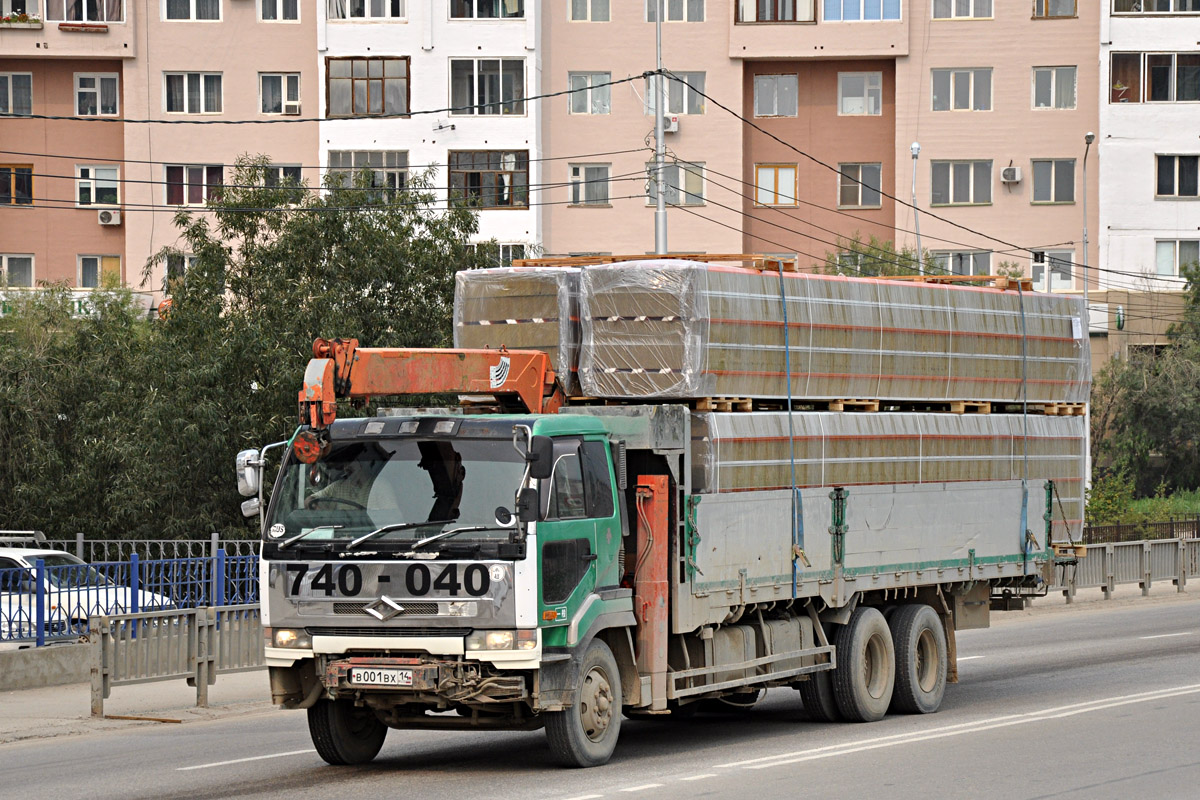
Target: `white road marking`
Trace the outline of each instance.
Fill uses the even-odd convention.
[[[716,777],[716,773],[708,773],[704,774],[680,778],[683,781],[695,781],[709,778]]]
[[[1155,635],[1138,637],[1141,639],[1146,640],[1164,638],[1168,638],[1184,636],[1195,635],[1195,631],[1184,632],[1167,634]]]
[[[653,783],[632,787],[624,788],[619,791],[630,793],[642,791],[663,786],[661,783]]]
[[[178,768],[177,771],[186,771],[217,767],[241,763],[306,754],[313,754],[316,752],[311,748],[307,749],[274,754],[249,757]]]
[[[587,794],[589,795],[576,796],[576,797],[568,798],[565,800],[596,800],[603,797],[603,795],[597,794]]]
[[[924,732],[909,732],[851,742],[718,765],[716,767],[742,767],[750,769],[758,769],[790,764],[910,743],[981,732],[998,728],[1062,718],[1135,703],[1150,702],[1171,697],[1200,693],[1200,684],[1188,685],[1061,706],[1037,712],[1001,716],[972,722],[934,728]]]
[[[956,661],[961,662],[985,658],[985,656],[979,655],[974,656],[958,657]]]

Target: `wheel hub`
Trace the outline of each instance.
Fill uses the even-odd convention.
[[[593,742],[602,739],[612,720],[614,698],[612,688],[607,676],[599,667],[594,667],[585,676],[581,687],[579,707],[582,726],[585,733]]]

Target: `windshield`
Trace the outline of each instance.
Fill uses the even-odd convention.
[[[69,554],[64,553],[39,556],[47,569],[47,579],[53,587],[63,589],[71,588],[104,587],[110,586],[111,582],[93,567]]]
[[[398,530],[384,530],[369,541],[414,541],[459,528],[483,527],[439,540],[437,544],[472,539],[507,540],[511,529],[496,526],[496,508],[511,508],[526,465],[507,439],[398,439],[375,441],[335,442],[327,456],[310,465],[288,458],[268,518],[268,535],[274,542],[302,535],[304,543],[353,540],[390,525]]]

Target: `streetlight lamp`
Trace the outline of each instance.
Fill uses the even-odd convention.
[[[1087,314],[1085,322],[1088,331],[1090,331],[1090,310],[1088,270],[1088,216],[1087,203],[1088,193],[1087,170],[1087,157],[1091,146],[1095,140],[1095,133],[1087,132],[1084,137],[1085,145],[1085,152],[1083,160],[1083,231],[1082,246],[1083,250],[1082,259],[1085,307]]]
[[[917,207],[916,181],[917,175],[917,163],[921,148],[919,142],[914,141],[910,147],[913,161],[912,174],[912,204],[914,212],[914,222],[915,226],[918,272],[923,275],[925,273],[923,259],[923,253],[919,225],[919,211]]]

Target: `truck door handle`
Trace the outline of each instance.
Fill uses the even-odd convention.
[[[598,554],[593,553],[582,556],[582,560],[587,561],[594,561],[598,559]]]

